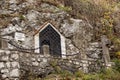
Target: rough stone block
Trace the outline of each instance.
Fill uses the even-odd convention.
[[[12,54],[11,57],[12,59],[17,60],[19,57],[19,55],[17,54]]]
[[[10,71],[7,69],[3,69],[2,68],[1,73],[8,73]]]
[[[47,59],[43,59],[43,62],[47,62]]]
[[[0,69],[5,67],[4,63],[2,62],[0,62]]]
[[[3,79],[7,77],[6,73],[5,75],[4,73],[2,76]]]
[[[74,64],[78,65],[81,63],[77,62]]]
[[[6,62],[6,67],[9,68],[10,68],[10,62]]]
[[[15,68],[19,68],[19,63],[17,62],[11,62],[12,67]]]
[[[31,54],[25,54],[22,56],[28,57],[29,59],[30,55]]]
[[[12,4],[17,3],[17,1],[15,0],[9,0],[9,3]]]
[[[25,54],[21,53],[18,55],[22,56]]]
[[[9,78],[11,79],[7,79],[10,80],[21,80],[18,78]]]
[[[31,58],[32,62],[33,61],[37,60],[35,58]]]
[[[10,73],[10,77],[19,77],[19,69],[13,69]]]
[[[88,64],[83,64],[83,67],[86,67],[87,65]]]
[[[2,56],[2,59],[0,60],[6,61],[10,60],[8,59],[10,58],[6,55],[7,56]]]
[[[82,63],[87,64],[89,62],[86,60],[81,60]]]
[[[41,62],[40,65],[41,68],[46,68],[44,67],[48,66],[48,64],[44,62]]]
[[[38,62],[42,61],[39,57],[37,60],[38,61],[40,61]]]
[[[6,51],[6,54],[9,55],[10,53],[10,51]]]
[[[8,78],[4,79],[7,80],[11,80]]]
[[[37,66],[40,64],[36,61],[37,62],[32,62],[32,65]]]
[[[3,53],[4,51],[5,50],[0,50],[0,53]]]

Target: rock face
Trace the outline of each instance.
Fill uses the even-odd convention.
[[[2,15],[8,15],[9,13],[10,19],[11,17],[10,23],[7,24],[7,28],[4,29],[2,33],[3,34],[9,34],[18,31],[22,32],[26,35],[25,39],[22,43],[16,42],[23,47],[28,48],[32,48],[34,47],[33,42],[34,44],[33,33],[34,35],[34,30],[36,30],[43,24],[47,21],[48,23],[48,21],[54,24],[55,26],[66,39],[66,42],[67,54],[74,54],[79,53],[82,58],[84,57],[85,59],[86,49],[88,45],[91,40],[92,34],[92,26],[88,23],[85,21],[79,19],[75,19],[71,18],[69,14],[68,14],[64,11],[57,7],[56,6],[45,3],[43,3],[39,5],[37,4],[38,2],[32,0],[30,1],[23,1],[23,2],[15,0],[10,0],[9,2],[5,1],[2,2],[4,2],[4,6],[2,6],[2,13],[0,13]],[[8,12],[3,12],[6,10],[4,9],[7,4],[9,4],[10,5],[6,11]],[[11,37],[11,40],[14,40],[14,37]],[[1,26],[3,26],[2,24]]]
[[[7,43],[11,46],[7,46],[10,50],[12,45],[13,48],[12,49],[17,49],[21,51],[24,47],[24,50],[27,50],[33,53],[34,47],[34,32],[39,29],[41,25],[42,25],[46,22],[48,22],[52,23],[61,34],[65,37],[66,41],[65,40],[66,48],[66,55],[73,55],[69,57],[72,58],[78,59],[85,58],[89,57],[85,54],[89,54],[88,50],[88,46],[92,38],[92,26],[87,22],[83,20],[79,19],[73,19],[68,13],[57,7],[53,5],[51,5],[47,3],[42,3],[42,5],[39,1],[35,0],[13,0],[5,1],[1,0],[0,3],[0,24],[1,22],[0,27],[4,27],[4,29],[1,29],[1,36],[2,34],[4,39],[5,37],[9,43]],[[6,52],[2,51],[0,53],[0,59],[4,61],[5,62],[0,62],[0,69],[2,73],[4,78],[11,77],[17,77],[21,74],[19,72],[20,68],[23,68],[27,70],[32,68],[33,72],[45,72],[44,67],[48,67],[46,69],[47,72],[47,69],[52,70],[53,70],[47,63],[48,59],[44,58],[45,59],[41,58],[41,55],[35,54],[29,54],[19,53],[15,52],[11,54],[11,51]],[[25,40],[23,41],[19,41],[15,40],[14,33],[16,32],[20,32],[24,34],[25,34]],[[79,65],[80,66],[84,66],[84,70],[87,71],[86,65],[87,67],[87,61],[82,61],[80,62],[74,62],[74,63]],[[82,62],[85,62],[85,64],[82,64]],[[9,75],[7,74],[8,72],[9,74]],[[12,70],[11,68],[12,66]]]
[[[119,34],[120,34],[120,27],[119,23],[120,25],[119,21],[115,27],[115,31]],[[119,35],[116,36],[119,36],[120,37]]]
[[[70,45],[72,45],[76,48],[78,48],[76,49],[80,51],[76,51],[72,50],[74,51],[72,52],[81,53],[81,57],[85,57],[84,53],[85,54],[86,54],[86,50],[84,49],[86,49],[88,45],[91,40],[92,32],[92,26],[91,26],[87,23],[81,20],[77,19],[72,19],[71,17],[70,22],[71,20],[71,25],[67,20],[63,26],[62,28],[61,26],[61,33],[62,31],[66,38],[67,38],[71,40],[71,44],[67,45],[70,47]],[[67,40],[66,43],[68,42]],[[67,50],[69,50],[68,48]],[[71,47],[72,49],[72,46]]]

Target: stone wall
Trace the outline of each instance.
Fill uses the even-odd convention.
[[[20,78],[22,77],[22,78],[26,77],[25,72],[28,72],[29,71],[35,74],[43,76],[44,75],[46,75],[54,71],[54,69],[52,65],[50,64],[53,63],[56,61],[58,62],[54,65],[58,65],[62,70],[68,70],[72,72],[74,72],[78,70],[83,70],[85,72],[95,72],[99,70],[104,66],[103,64],[104,62],[100,60],[83,59],[71,58],[61,59],[63,58],[58,58],[47,56],[41,55],[37,53],[29,53],[16,51],[4,50],[0,50],[0,75],[1,79],[6,80],[25,80]],[[69,54],[68,56],[70,56]],[[71,56],[73,56],[72,54]]]
[[[19,80],[21,75],[22,70],[27,71],[27,70],[31,70],[38,74],[43,73],[44,73],[45,69],[43,68],[47,68],[46,69],[50,67],[45,67],[49,65],[47,63],[48,61],[46,60],[50,60],[49,59],[42,56],[38,54],[34,54],[22,52],[14,51],[4,50],[0,50],[0,73],[1,79],[6,80]]]
[[[13,52],[12,50],[11,52],[7,50],[0,50],[0,75],[2,78],[4,80],[4,79],[7,80],[11,79],[12,80],[18,80],[19,78],[19,71],[20,67],[19,62],[19,54],[15,51]]]

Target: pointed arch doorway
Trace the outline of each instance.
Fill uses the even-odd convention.
[[[39,29],[36,33],[34,37],[35,41],[35,48],[40,47],[40,48],[34,51],[37,53],[44,54],[48,54],[52,56],[63,57],[67,57],[65,56],[66,52],[65,43],[65,39],[53,25],[49,23],[46,24]]]

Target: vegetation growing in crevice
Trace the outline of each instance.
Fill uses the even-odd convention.
[[[118,53],[120,50],[120,35],[119,37],[120,31],[119,25],[120,19],[119,14],[120,8],[120,4],[119,0],[63,0],[63,3],[59,3],[61,2],[58,0],[50,0],[52,1],[45,0],[41,0],[44,2],[52,3],[54,5],[59,6],[57,7],[63,10],[68,12],[71,16],[72,17],[82,19],[86,21],[92,25],[93,27],[93,33],[94,31],[93,39],[91,40],[96,41],[100,41],[100,36],[103,35],[107,35],[107,36],[111,41],[111,42],[114,47],[113,52],[110,52],[115,55],[113,56],[117,56],[116,53]],[[58,4],[64,4],[62,6]]]
[[[93,27],[94,30],[93,41],[100,41],[100,36],[103,35],[107,35],[107,36],[111,41],[114,47],[114,52],[113,52],[115,56],[115,53],[120,51],[120,38],[119,33],[120,35],[119,23],[120,19],[119,14],[120,8],[120,4],[118,0],[114,1],[116,0],[74,0],[68,1],[70,0],[64,0],[65,4],[65,6],[68,6],[72,8],[72,10],[68,13],[72,15],[71,16],[75,18],[79,18],[85,20],[90,23]]]
[[[57,65],[57,61],[56,60],[51,62],[51,67],[52,65],[55,71],[41,78],[39,75],[32,73],[34,72],[28,71],[27,71],[21,76],[20,80],[57,80],[55,79],[60,80],[120,80],[120,75],[119,77],[120,73],[120,60],[114,60],[115,64],[113,67],[106,69],[108,68],[102,68],[99,72],[95,73],[84,73],[83,71],[79,70],[75,71],[77,72],[72,73],[71,71],[67,70],[63,70]]]

